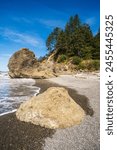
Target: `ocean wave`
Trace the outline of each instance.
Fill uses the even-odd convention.
[[[19,78],[21,79],[13,79],[9,78],[8,74],[6,73],[0,73],[0,115],[2,114],[6,114],[8,112],[12,112],[12,111],[17,109],[21,103],[27,100],[33,96],[35,96],[40,92],[40,88],[35,86],[35,80],[33,79]]]

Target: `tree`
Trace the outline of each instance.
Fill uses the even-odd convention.
[[[79,32],[79,30],[81,26],[81,22],[78,15],[76,15],[73,17],[71,16],[68,22],[65,27],[66,40],[67,46],[67,55],[70,56],[68,57],[73,56],[78,54],[79,45],[78,47],[78,42],[75,42],[79,39],[77,39]]]
[[[95,59],[100,59],[100,29],[98,32],[94,37],[93,42],[93,46],[94,48],[92,52],[92,58]]]
[[[58,37],[61,31],[61,29],[57,27],[53,30],[53,31],[48,37],[46,41],[46,45],[49,52],[53,51],[55,48]]]
[[[76,56],[80,58],[87,59],[99,59],[100,57],[100,32],[97,33],[96,36],[93,36],[92,32],[89,25],[87,24],[82,24],[78,15],[74,15],[76,16],[71,16],[65,27],[65,29],[63,30],[59,28],[55,28],[52,33],[48,36],[46,43],[46,45],[49,51],[52,52],[54,49],[55,53],[54,57],[56,61],[59,57],[59,55],[63,55],[62,54],[66,56],[66,58],[70,58]]]
[[[78,15],[73,16],[75,17],[71,16],[65,27],[65,30],[66,34],[70,34],[74,33],[76,29],[77,29],[81,26],[81,22]]]
[[[82,58],[87,59],[91,59],[92,57],[93,43],[93,35],[89,25],[87,24],[83,24],[80,29],[79,33],[80,37],[78,38],[79,46],[79,50]]]
[[[58,37],[55,48],[56,50],[55,57],[54,57],[56,61],[58,57],[58,56],[62,54],[65,54],[65,56],[68,48],[67,40],[66,37],[67,39],[65,32],[63,31],[61,31]]]

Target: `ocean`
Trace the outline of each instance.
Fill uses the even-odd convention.
[[[19,107],[21,103],[27,100],[38,93],[39,93],[40,88],[35,86],[35,80],[33,79],[28,79],[22,78],[12,79],[9,77],[7,72],[0,72],[0,116],[1,116],[8,113],[16,111],[18,107]]]

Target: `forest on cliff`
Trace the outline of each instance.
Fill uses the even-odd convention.
[[[69,20],[66,24],[64,29],[59,28],[59,27],[54,28],[52,32],[49,35],[46,41],[46,45],[47,47],[48,53],[43,59],[51,55],[52,54],[54,54],[54,61],[58,63],[68,62],[69,61],[73,64],[78,66],[78,68],[85,69],[86,67],[90,67],[86,69],[89,69],[93,67],[95,70],[99,69],[100,61],[100,31],[99,29],[96,35],[93,35],[93,34],[89,25],[81,22],[81,21],[78,15],[74,15],[76,16],[71,16]]]

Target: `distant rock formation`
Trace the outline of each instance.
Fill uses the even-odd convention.
[[[8,64],[9,72],[9,76],[12,78],[38,78],[43,79],[53,77],[56,75],[51,70],[43,68],[39,62],[35,57],[35,54],[33,52],[26,48],[24,48],[20,50],[13,54],[13,55],[10,59]]]
[[[40,94],[39,95],[34,97],[20,105],[20,106],[16,113],[17,118],[22,121],[29,122],[30,122],[37,125],[41,125],[42,127],[51,128],[64,128],[79,124],[80,124],[83,119],[85,115],[84,111],[69,95],[66,89],[65,88],[57,87],[52,87],[48,89],[44,93]]]

